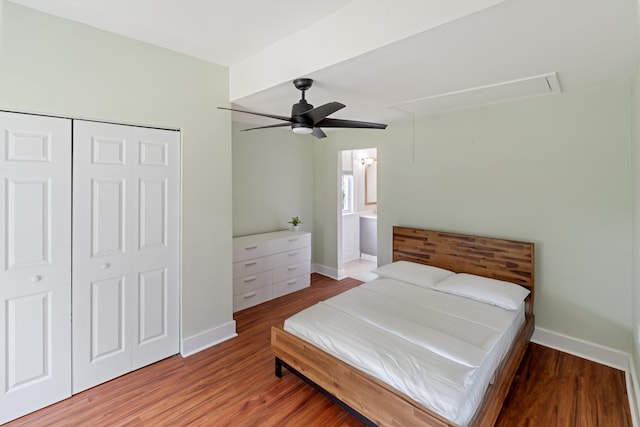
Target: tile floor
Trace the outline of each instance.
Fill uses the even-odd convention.
[[[370,271],[377,267],[375,262],[370,261],[362,259],[351,261],[343,264],[343,267],[348,277],[351,277],[365,282],[370,281],[376,278],[378,276]]]

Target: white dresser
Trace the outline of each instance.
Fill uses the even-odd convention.
[[[233,238],[233,265],[234,285],[233,311],[235,312],[283,295],[302,289],[310,285],[311,260],[311,233],[305,232],[279,231]]]

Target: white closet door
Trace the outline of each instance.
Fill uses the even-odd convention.
[[[78,392],[178,352],[179,346],[179,227],[180,186],[179,133],[175,132],[74,120],[74,138],[73,313],[73,392]]]
[[[179,132],[145,128],[134,128],[136,164],[134,171],[135,186],[133,187],[136,213],[137,237],[135,241],[137,245],[134,249],[133,270],[135,275],[137,299],[137,323],[132,331],[134,342],[132,370],[175,354],[179,352],[179,261],[180,170],[180,136]]]
[[[134,314],[130,306],[135,306],[135,292],[132,275],[132,238],[135,234],[133,211],[133,195],[131,191],[133,148],[131,130],[126,126],[90,122],[74,121],[73,140],[73,369],[73,393],[78,392],[128,372],[131,366],[132,348],[130,344],[130,332]]]
[[[65,398],[71,395],[71,126],[71,120],[23,114],[0,112],[0,370],[0,424]]]

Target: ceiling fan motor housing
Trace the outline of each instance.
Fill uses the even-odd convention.
[[[300,115],[314,108],[312,104],[309,104],[306,100],[302,99],[297,103],[292,105],[291,117],[295,122],[300,123],[305,123],[304,119]],[[310,126],[314,123],[309,123]]]

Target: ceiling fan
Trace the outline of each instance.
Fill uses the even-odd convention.
[[[291,126],[293,132],[297,134],[311,134],[317,138],[323,138],[327,136],[320,127],[331,128],[360,128],[385,129],[387,125],[383,124],[368,122],[327,118],[328,116],[345,107],[344,104],[337,102],[331,102],[315,108],[305,100],[305,91],[309,89],[313,84],[313,80],[309,78],[300,78],[293,81],[294,86],[302,92],[302,96],[298,103],[292,105],[291,117],[240,110],[231,108],[219,107],[217,108],[238,112],[251,114],[281,120],[286,122],[272,125],[256,127],[242,130],[244,131],[269,128]]]

